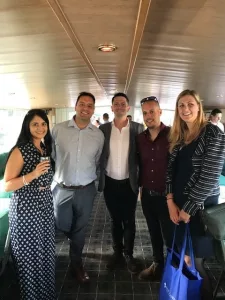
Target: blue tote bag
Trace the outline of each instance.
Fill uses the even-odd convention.
[[[175,228],[172,246],[172,249],[168,249],[166,263],[163,276],[161,281],[160,290],[159,300],[201,300],[200,290],[201,292],[202,279],[195,267],[193,250],[191,238],[189,230],[189,225],[187,224],[185,228],[185,233],[181,253],[179,254],[174,251],[174,247],[176,231],[176,226]],[[184,260],[185,252],[187,244],[187,240],[188,240],[191,259],[192,264],[189,268]]]

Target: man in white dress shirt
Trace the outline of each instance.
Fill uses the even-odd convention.
[[[222,116],[222,112],[221,110],[216,108],[217,109],[213,109],[211,112],[210,117],[210,122],[215,125],[217,125],[224,133],[224,126],[222,122],[221,123]]]
[[[107,265],[108,270],[112,270],[117,266],[123,264],[125,255],[128,270],[132,273],[137,273],[136,264],[133,255],[133,251],[135,235],[135,214],[138,192],[138,168],[136,144],[136,136],[144,130],[144,125],[130,121],[126,117],[129,110],[129,100],[126,94],[122,93],[116,93],[112,99],[112,110],[114,113],[114,120],[99,127],[102,131],[105,137],[105,141],[103,150],[100,161],[100,168],[99,191],[104,191],[105,200],[111,219],[111,228],[114,252]]]

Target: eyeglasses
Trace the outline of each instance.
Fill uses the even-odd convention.
[[[157,97],[153,96],[148,96],[150,97],[146,97],[141,100],[140,103],[142,106],[145,102],[149,101],[153,101],[158,102],[158,101]]]

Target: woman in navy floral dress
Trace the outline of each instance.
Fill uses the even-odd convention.
[[[55,299],[55,244],[54,235],[55,233],[54,224],[53,201],[50,187],[53,177],[52,163],[46,160],[41,163],[41,157],[50,157],[52,148],[48,117],[42,109],[32,109],[25,116],[17,143],[10,152],[6,167],[4,178],[5,182],[5,190],[14,192],[11,200],[9,216],[10,231],[12,254],[18,277],[20,288],[20,298],[26,300],[50,300]]]

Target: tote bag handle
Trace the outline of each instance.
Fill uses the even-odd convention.
[[[174,233],[173,238],[171,252],[170,251],[171,257],[173,255],[175,242],[176,233],[176,229],[178,225],[175,225]]]
[[[196,272],[195,266],[194,255],[192,241],[190,233],[189,224],[186,224],[185,227],[185,231],[183,243],[181,251],[181,254],[179,268],[181,271],[183,268],[184,262],[185,250],[186,252],[187,238],[188,240],[189,246],[189,250],[190,254],[189,255],[191,258],[191,266],[189,268],[191,271]]]
[[[185,250],[186,250],[187,238],[188,240],[189,248],[191,260],[191,266],[188,268],[195,273],[196,273],[194,256],[193,249],[192,240],[191,238],[189,224],[187,224],[186,223],[185,228],[184,238],[181,251],[180,260],[179,269],[182,270],[184,262]],[[172,257],[174,252],[174,248],[176,235],[176,228],[180,225],[175,225],[175,227],[173,239],[172,246],[170,254],[171,259]]]
[[[188,268],[195,273],[197,273],[195,266],[194,252],[193,247],[192,240],[190,232],[190,227],[188,223],[187,226],[187,233],[189,244],[189,248],[191,260],[191,266]]]

